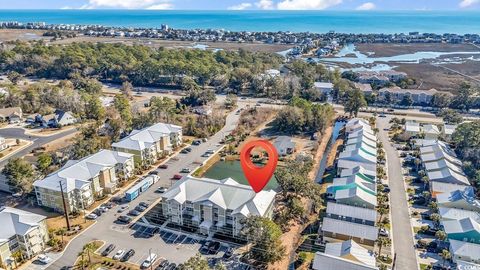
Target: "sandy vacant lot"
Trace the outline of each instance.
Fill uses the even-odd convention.
[[[45,31],[41,30],[19,29],[0,29],[0,42],[11,41],[17,40],[26,41],[44,39],[49,39],[48,37],[44,37],[42,36]]]

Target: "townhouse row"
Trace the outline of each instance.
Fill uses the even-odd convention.
[[[422,166],[430,182],[430,191],[438,206],[438,211],[441,217],[440,226],[446,233],[452,258],[457,265],[457,269],[475,269],[480,267],[480,201],[476,197],[474,188],[470,184],[462,168],[462,163],[456,156],[454,151],[448,147],[448,145],[441,141],[436,141],[426,146],[420,147]]]
[[[64,212],[62,193],[66,203],[66,207],[69,212],[76,212],[82,209],[86,209],[94,203],[95,199],[107,194],[113,193],[117,190],[119,181],[128,179],[134,175],[134,170],[146,164],[151,164],[172,152],[174,148],[182,144],[182,127],[168,124],[159,123],[141,130],[133,130],[130,135],[118,142],[112,144],[112,150],[103,150],[79,160],[70,160],[60,169],[52,173],[43,179],[35,181],[33,185],[35,190],[38,205],[50,208],[59,212]]]
[[[376,172],[377,162],[377,139],[369,123],[363,119],[355,118],[346,123],[345,128],[346,139],[337,161],[337,177],[327,189],[326,196],[328,200],[326,212],[319,233],[321,239],[327,243],[325,253],[317,252],[313,264],[313,269],[378,269],[372,250],[378,237],[379,229],[376,225],[377,217],[377,186]]]

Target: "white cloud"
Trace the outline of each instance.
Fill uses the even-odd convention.
[[[278,3],[277,8],[281,10],[319,10],[326,9],[333,6],[341,4],[344,0],[282,0],[284,1]]]
[[[365,2],[367,3],[364,3],[356,8],[356,10],[372,10],[376,8],[376,5],[374,3],[370,2]]]
[[[168,9],[173,7],[169,0],[89,0],[88,4],[81,8],[114,8],[135,9]]]
[[[147,9],[152,10],[162,10],[173,9],[173,5],[170,3],[163,3],[159,4],[153,5],[147,8]]]
[[[252,7],[252,4],[250,3],[240,3],[240,4],[228,7],[229,10],[242,10]]]
[[[255,3],[255,5],[257,8],[264,9],[273,9],[274,7],[274,5],[273,0],[260,0],[260,1]]]
[[[465,0],[461,1],[461,2],[459,6],[462,8],[466,8],[476,4],[480,3],[480,0]]]

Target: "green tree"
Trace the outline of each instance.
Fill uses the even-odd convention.
[[[6,177],[10,186],[12,187],[14,191],[20,191],[23,193],[29,193],[32,189],[32,184],[35,176],[35,172],[31,164],[24,160],[20,158],[10,158],[2,171]]]
[[[441,253],[439,254],[442,258],[443,262],[442,263],[442,267],[444,267],[447,260],[451,259],[451,254],[447,249],[443,249]]]
[[[274,126],[278,131],[283,132],[290,134],[294,134],[300,132],[304,128],[305,122],[304,116],[301,109],[292,107],[286,107],[281,110],[278,114],[274,121]]]
[[[129,99],[132,99],[133,95],[132,93],[133,91],[133,85],[128,81],[124,81],[126,82],[123,82],[120,90],[123,95]]]
[[[22,79],[22,75],[15,71],[13,71],[8,73],[7,78],[15,85],[17,85],[20,80]]]
[[[362,91],[361,91],[357,89],[353,89],[355,90],[351,90],[347,91],[346,96],[344,100],[344,106],[345,112],[349,113],[351,117],[352,115],[356,117],[357,116],[360,109],[367,106],[367,103],[363,94]]]
[[[126,130],[131,128],[133,119],[131,107],[128,99],[127,96],[123,95],[116,95],[114,99],[114,105],[115,109],[119,112],[122,122],[125,126]]]
[[[376,241],[379,248],[379,256],[382,256],[382,248],[391,245],[391,239],[387,237],[379,236]]]
[[[248,252],[248,258],[250,258],[262,265],[267,265],[271,263],[274,263],[282,259],[285,254],[285,248],[282,244],[280,238],[282,234],[280,227],[271,220],[269,218],[256,216],[250,216],[243,221],[242,233],[252,245],[252,246]]]
[[[207,259],[200,255],[201,254],[196,254],[196,255],[188,259],[183,265],[183,269],[194,270],[210,270]]]
[[[38,156],[37,161],[37,168],[44,174],[48,174],[48,170],[52,164],[53,160],[51,155],[46,153],[42,153]]]

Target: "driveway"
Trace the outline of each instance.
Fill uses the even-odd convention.
[[[180,253],[176,245],[170,245],[165,248],[161,248],[165,242],[157,235],[151,238],[136,238],[132,230],[127,226],[115,223],[118,216],[124,214],[116,213],[120,206],[116,206],[98,218],[97,222],[72,241],[59,259],[50,265],[47,269],[59,269],[64,266],[70,266],[74,265],[77,256],[85,244],[93,240],[105,240],[108,244],[113,243],[119,248],[139,248],[133,259],[137,263],[142,260],[142,256],[146,256],[151,248],[154,253],[162,251],[162,253],[157,253],[160,257],[164,257],[170,261],[181,263],[197,253],[197,247],[187,249],[183,249]],[[197,167],[198,162],[202,162],[208,159],[200,156],[209,149],[216,151],[221,148],[220,141],[235,128],[240,117],[233,110],[226,118],[226,123],[224,127],[207,141],[197,146],[191,146],[192,150],[190,153],[177,155],[177,159],[171,159],[167,161],[168,169],[157,169],[160,180],[151,187],[132,202],[121,205],[129,205],[131,210],[140,202],[146,202],[150,204],[159,199],[160,195],[154,191],[159,187],[170,187],[175,180],[171,180],[172,175],[179,173],[182,168],[189,168],[193,170]]]
[[[379,130],[379,137],[383,144],[387,157],[389,186],[391,190],[390,195],[390,202],[391,210],[394,252],[396,253],[395,270],[407,270],[418,269],[417,257],[414,248],[413,233],[410,220],[409,209],[402,172],[401,162],[398,156],[397,150],[393,147],[388,139],[388,131],[383,130],[390,126],[388,122],[390,117],[385,118],[377,118],[377,125]]]

